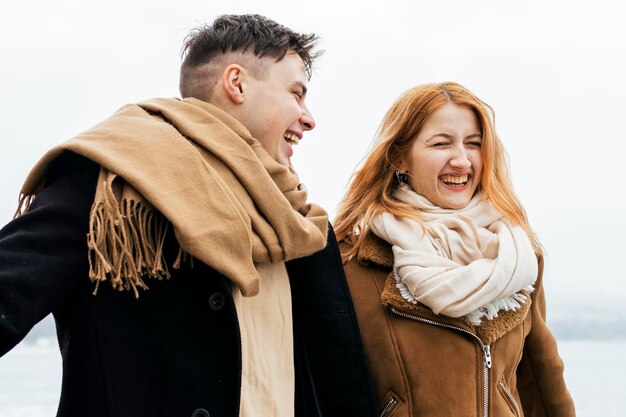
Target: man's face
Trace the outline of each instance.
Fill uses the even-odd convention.
[[[289,52],[281,61],[268,63],[268,76],[261,80],[250,75],[244,88],[245,102],[246,109],[239,115],[240,121],[248,128],[254,138],[257,139],[274,160],[284,165],[289,165],[289,160],[293,153],[292,146],[297,144],[302,137],[305,131],[312,130],[315,126],[314,119],[305,105],[306,87],[306,74],[303,62],[299,55],[294,52]]]

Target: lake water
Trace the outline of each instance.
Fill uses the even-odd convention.
[[[626,395],[624,391],[626,375],[626,340],[608,341],[593,341],[563,341],[559,343],[559,349],[566,365],[566,380],[576,404],[578,417],[626,417]],[[22,344],[0,359],[0,417],[55,417],[60,391],[61,366],[57,346],[35,346]]]

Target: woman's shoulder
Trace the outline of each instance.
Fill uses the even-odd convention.
[[[373,265],[389,269],[393,267],[393,254],[391,245],[387,242],[369,231],[354,253],[354,245],[350,242],[346,240],[339,240],[339,246],[342,256],[343,264],[353,261],[365,266]]]

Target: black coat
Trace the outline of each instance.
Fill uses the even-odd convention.
[[[131,291],[117,292],[107,283],[101,284],[96,296],[92,295],[94,286],[87,277],[88,266],[86,240],[89,213],[95,190],[99,166],[75,154],[65,153],[56,162],[46,188],[38,195],[28,213],[11,222],[0,231],[0,356],[19,342],[33,326],[52,311],[55,319],[63,363],[63,382],[58,416],[174,417],[191,416],[238,417],[241,367],[240,333],[229,280],[197,260],[192,267],[184,263],[180,270],[171,269],[172,277],[166,280],[143,279],[150,288],[136,299]],[[296,416],[372,416],[376,414],[372,386],[363,352],[355,315],[344,276],[339,252],[331,229],[328,247],[314,255],[287,263],[293,298],[295,358],[296,362]],[[171,232],[167,238],[166,252],[170,266],[177,246]]]

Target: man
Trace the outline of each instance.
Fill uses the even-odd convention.
[[[58,416],[367,416],[376,414],[371,385],[337,247],[324,210],[306,202],[306,194],[289,162],[295,144],[316,124],[305,104],[316,36],[299,34],[259,15],[229,15],[191,33],[185,43],[180,82],[182,99],[157,99],[123,107],[115,115],[51,151],[34,167],[23,186],[21,206],[15,219],[0,231],[0,355],[9,351],[42,318],[53,312],[63,359],[63,383]]]

